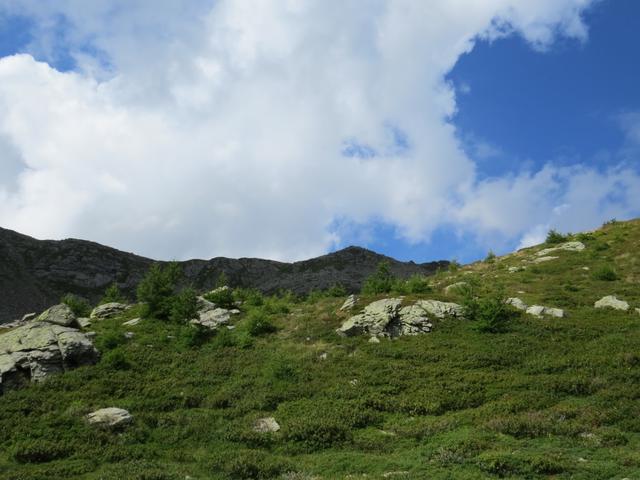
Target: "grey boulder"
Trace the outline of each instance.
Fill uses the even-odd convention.
[[[32,322],[0,336],[0,391],[19,387],[29,382],[38,382],[46,379],[49,375],[63,372],[78,366],[92,364],[97,361],[99,354],[88,335],[75,329],[45,322]]]
[[[48,309],[37,317],[36,321],[68,327],[74,327],[78,326],[76,316],[73,312],[70,307],[65,304],[59,304]]]
[[[129,308],[128,305],[116,302],[112,302],[97,306],[91,313],[89,317],[93,320],[100,320],[114,317],[122,313]]]
[[[618,310],[625,311],[629,310],[629,306],[628,302],[618,299],[614,296],[610,295],[606,296],[595,302],[594,307],[597,308],[612,308]]]
[[[132,422],[133,418],[128,411],[120,408],[110,407],[97,410],[87,415],[87,419],[90,424],[102,427],[116,427],[125,425]]]

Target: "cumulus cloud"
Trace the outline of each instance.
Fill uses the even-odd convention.
[[[319,254],[344,242],[342,224],[361,225],[364,231],[372,221],[390,224],[409,242],[427,242],[433,230],[445,224],[483,234],[514,240],[529,234],[532,225],[574,221],[577,213],[592,223],[604,214],[629,211],[637,177],[632,171],[597,172],[582,168],[558,169],[551,165],[539,172],[515,174],[508,178],[478,181],[474,162],[464,154],[450,119],[456,110],[455,89],[444,78],[459,58],[479,40],[519,33],[537,49],[547,49],[558,35],[585,40],[588,32],[580,16],[589,0],[373,1],[363,10],[361,2],[265,0],[251,2],[182,0],[174,2],[61,0],[54,2],[8,0],[0,9],[33,18],[36,31],[26,53],[0,59],[0,152],[11,151],[0,185],[0,224],[39,237],[84,237],[157,258],[208,257],[218,255],[298,259]],[[602,188],[598,202],[583,200],[590,181]],[[75,62],[70,72],[56,69],[61,52]],[[623,186],[623,196],[610,197]]]

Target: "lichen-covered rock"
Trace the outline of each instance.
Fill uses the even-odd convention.
[[[582,242],[576,241],[570,241],[572,242],[567,242],[557,246],[548,248],[541,250],[536,253],[537,256],[542,257],[546,256],[551,253],[559,251],[568,251],[579,252],[584,250],[585,246]]]
[[[116,302],[106,303],[107,304],[100,305],[93,309],[90,315],[90,319],[95,320],[100,320],[114,317],[122,313],[129,308],[128,305]]]
[[[78,366],[96,363],[99,355],[89,337],[85,334],[75,329],[45,322],[36,321],[25,325],[0,336],[0,392],[9,388],[15,388],[31,381],[36,382],[43,380],[52,374],[59,373]]]
[[[336,330],[338,334],[344,336],[353,336],[362,334],[377,335],[383,335],[387,327],[397,316],[402,300],[397,298],[379,300],[372,303],[365,307],[363,313],[353,316],[343,323],[341,327]]]
[[[133,419],[130,413],[126,410],[120,408],[108,407],[93,412],[87,415],[87,419],[90,424],[102,427],[119,427],[130,423]]]
[[[526,311],[528,307],[526,303],[519,298],[515,297],[511,297],[506,300],[506,304],[510,305],[519,310]]]
[[[612,308],[617,310],[626,311],[629,309],[629,304],[625,301],[617,299],[615,296],[610,295],[606,296],[595,302],[594,307],[597,308]]]
[[[420,305],[410,305],[400,309],[399,314],[399,327],[398,331],[391,331],[391,336],[404,335],[415,335],[430,332],[433,326],[429,319],[425,310]]]
[[[259,433],[274,433],[280,430],[280,426],[274,417],[267,417],[265,418],[261,418],[256,421],[253,426],[253,430]]]
[[[197,301],[196,305],[198,312],[204,312],[213,310],[217,308],[216,304],[206,299],[202,296],[198,296],[196,300]]]
[[[340,308],[339,310],[341,311],[350,310],[355,306],[357,299],[357,297],[353,294],[348,297]]]
[[[48,309],[37,317],[36,321],[39,321],[66,327],[74,327],[78,325],[76,316],[70,308],[70,307],[65,304],[59,304]]]
[[[536,257],[533,261],[532,259],[532,263],[537,264],[543,263],[554,260],[560,258],[556,256],[541,256],[537,258]]]
[[[561,309],[551,307],[547,307],[538,305],[534,305],[526,308],[526,313],[537,317],[548,316],[552,316],[558,318],[564,318],[564,311]]]
[[[444,293],[448,295],[453,293],[457,293],[469,283],[462,281],[450,285],[446,287],[445,286]]]
[[[453,317],[462,318],[464,312],[462,307],[456,303],[433,300],[420,300],[415,303],[429,314],[437,318],[442,319],[446,317]]]
[[[141,318],[135,318],[130,320],[129,320],[122,323],[122,325],[127,326],[133,326],[137,325],[141,322]]]
[[[191,323],[204,326],[213,330],[217,329],[221,326],[228,324],[232,313],[229,310],[221,308],[212,308],[214,309],[200,311],[198,314],[198,318],[191,320]]]

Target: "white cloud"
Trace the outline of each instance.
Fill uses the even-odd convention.
[[[426,241],[433,230],[446,223],[517,239],[537,223],[550,223],[555,206],[579,199],[584,186],[564,171],[549,167],[537,173],[477,183],[474,163],[463,153],[449,119],[456,109],[454,87],[445,81],[445,75],[476,40],[518,32],[539,49],[548,48],[558,34],[584,40],[588,32],[579,15],[589,2],[585,0],[448,0],[425,2],[418,0],[374,0],[364,9],[359,1],[308,2],[288,0],[151,2],[147,1],[9,0],[3,8],[36,18],[37,38],[29,48],[33,55],[53,62],[62,47],[79,63],[75,72],[63,73],[27,54],[0,59],[0,139],[7,139],[25,166],[10,190],[0,181],[0,225],[41,237],[80,236],[155,257],[172,258],[251,255],[293,260],[322,253],[340,240],[340,231],[330,227],[338,220],[365,225],[373,219],[393,224],[408,241]],[[369,158],[341,155],[346,141],[356,141],[379,154]],[[578,178],[615,188],[614,173],[601,174],[582,169]],[[592,220],[608,208],[586,202],[579,214]],[[408,146],[398,149],[395,132],[403,132]],[[55,23],[62,15],[67,20],[63,37]],[[625,202],[605,199],[601,200],[615,210]]]

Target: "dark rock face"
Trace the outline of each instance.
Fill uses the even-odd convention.
[[[86,241],[71,239],[59,241],[38,240],[0,227],[0,323],[18,319],[26,312],[41,311],[58,302],[64,293],[73,293],[84,297],[91,301],[97,301],[111,283],[116,282],[121,290],[133,298],[136,286],[154,261],[149,259]],[[425,263],[401,262],[359,247],[348,248],[309,260],[291,263],[249,258],[233,259],[220,257],[209,260],[189,260],[181,263],[185,274],[185,281],[202,290],[213,289],[220,273],[225,272],[231,286],[256,288],[267,294],[283,289],[303,294],[315,289],[324,289],[340,282],[350,293],[359,290],[367,276],[374,272],[379,262],[383,260],[389,261],[392,273],[402,278],[415,274],[430,274],[449,265],[446,261]]]

